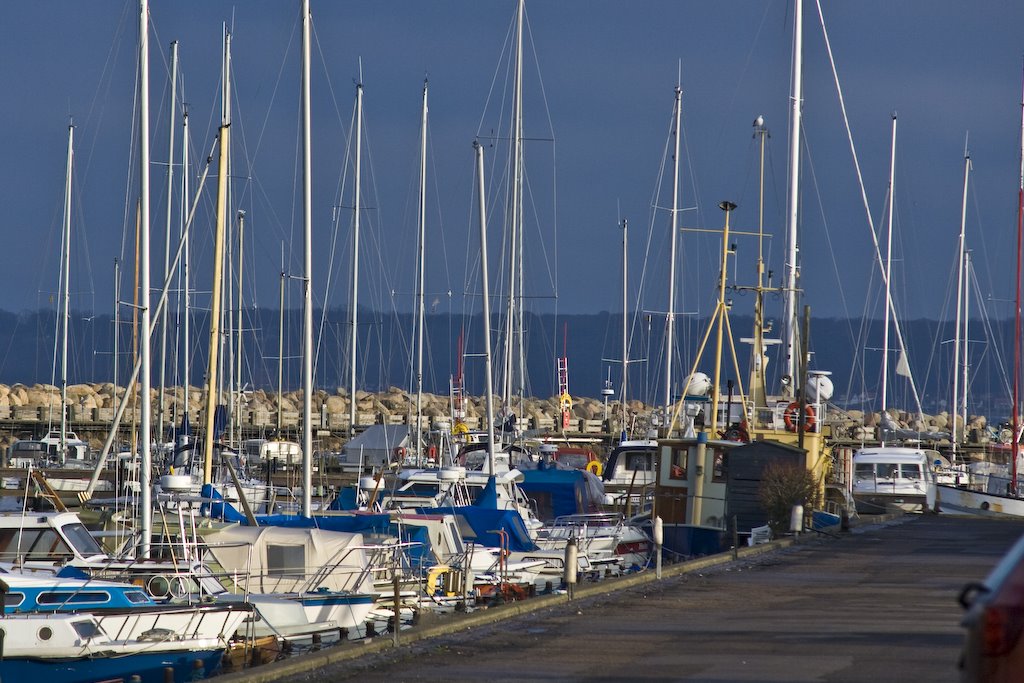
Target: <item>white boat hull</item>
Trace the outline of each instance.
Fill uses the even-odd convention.
[[[952,513],[985,514],[998,514],[1024,517],[1024,499],[942,485],[938,485],[938,505],[941,512]]]

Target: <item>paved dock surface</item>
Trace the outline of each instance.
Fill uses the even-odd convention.
[[[291,683],[314,681],[625,681],[630,680],[819,682],[956,681],[963,633],[957,595],[966,582],[983,579],[1024,531],[1024,520],[940,516],[909,516],[888,523],[862,526],[833,539],[814,539],[762,555],[610,594],[575,601],[493,624],[287,677]]]

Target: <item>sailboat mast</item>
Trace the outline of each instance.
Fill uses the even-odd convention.
[[[962,386],[960,400],[960,412],[966,434],[968,410],[969,362],[969,312],[971,273],[971,254],[970,250],[965,250],[963,257],[963,275],[965,283],[963,307],[962,348],[963,357],[962,372]]]
[[[312,297],[312,207],[310,74],[311,22],[309,0],[302,0],[302,91],[303,197],[304,272],[303,285],[303,347],[302,370],[303,405],[302,455],[303,459],[302,516],[309,518],[313,512],[311,499],[313,446],[312,441],[312,410],[313,324]],[[354,403],[354,389],[351,398]],[[353,360],[355,348],[353,344]]]
[[[149,139],[149,109],[148,0],[140,0],[139,33],[140,123],[139,127],[140,145],[140,211],[141,305],[141,326],[145,332],[140,351],[141,372],[140,383],[141,402],[140,427],[141,452],[139,481],[140,489],[140,557],[149,557],[152,525],[151,486],[151,468],[152,464],[151,443],[151,343],[149,335],[151,323],[150,296],[150,196],[149,173],[150,160]]]
[[[625,407],[627,398],[628,358],[628,327],[627,323],[628,313],[628,221],[624,218],[622,222],[622,294],[623,312],[621,348],[622,356],[622,375],[620,393],[623,411],[622,416],[624,426],[626,421]]]
[[[61,279],[63,285],[61,319],[62,336],[61,349],[61,394],[60,457],[62,466],[66,461],[67,451],[67,391],[68,337],[70,318],[70,289],[69,285],[70,269],[71,234],[72,190],[74,125],[69,123],[66,163],[66,177],[64,211],[62,268]]]
[[[764,294],[764,276],[765,272],[764,257],[764,189],[765,167],[765,145],[769,132],[765,125],[763,116],[759,115],[754,122],[754,133],[759,139],[759,183],[758,216],[758,253],[756,269],[757,281],[755,292],[753,342],[750,372],[750,403],[758,408],[767,406],[767,389],[765,379],[765,371],[767,359],[765,353]]]
[[[224,296],[227,300],[221,308],[221,328],[223,332],[217,341],[221,346],[221,361],[218,370],[218,403],[227,407],[227,439],[229,443],[234,441],[235,421],[233,399],[235,393],[233,368],[234,364],[233,324],[234,296],[233,277],[233,241],[234,223],[225,213],[225,229],[224,272],[221,277],[225,279]],[[231,120],[231,37],[226,22],[223,26],[224,41],[223,93],[222,100],[223,117],[227,120]],[[226,175],[228,180],[224,186],[226,210],[230,210],[233,203],[230,178],[231,174],[231,150],[229,146],[226,151],[227,158]]]
[[[1019,408],[1019,385],[1021,373],[1021,289],[1022,255],[1022,239],[1024,239],[1024,83],[1022,81],[1020,151],[1017,226],[1015,300],[1014,354],[1013,399],[1011,422],[1012,433],[1011,444],[1012,456],[1011,454],[1012,494],[1018,495],[1017,482],[1018,471],[1017,462],[1020,439]]]
[[[668,307],[666,317],[665,354],[665,369],[664,402],[665,424],[669,425],[672,408],[672,365],[674,344],[675,314],[676,266],[679,202],[679,179],[681,136],[681,89],[678,84],[675,89],[674,116],[674,140],[672,205],[670,225],[670,261],[668,291]]]
[[[119,359],[120,315],[120,263],[119,259],[115,257],[114,262],[114,300],[113,323],[114,328],[112,356],[113,354],[113,366],[112,379],[114,390],[114,400],[117,400]]]
[[[279,289],[279,343],[277,389],[276,438],[280,439],[282,431],[282,403],[281,399],[283,394],[283,377],[284,315],[285,287],[286,277],[284,259],[284,245],[282,242],[281,267]]]
[[[799,342],[797,314],[798,298],[797,284],[798,266],[797,232],[799,200],[800,150],[802,103],[802,20],[803,0],[796,0],[794,7],[794,29],[792,63],[792,75],[790,103],[789,158],[789,182],[787,204],[787,234],[785,264],[783,331],[785,362],[783,366],[784,378],[782,394],[787,397],[795,396],[797,368],[796,356],[799,349]]]
[[[358,82],[356,88],[356,125],[355,148],[355,176],[353,229],[352,272],[350,314],[350,369],[349,384],[350,406],[350,435],[355,436],[357,399],[356,393],[358,298],[359,248],[361,173],[362,104],[362,83]]]
[[[241,425],[242,394],[243,348],[243,286],[244,232],[246,211],[239,209],[237,213],[238,227],[237,309],[236,313],[235,346],[235,387],[233,416],[232,423],[237,426],[237,433],[238,445],[241,446]]]
[[[961,220],[958,243],[957,266],[956,323],[953,367],[954,377],[952,399],[952,413],[951,447],[955,455],[959,442],[957,424],[957,417],[960,411],[960,368],[961,342],[960,335],[963,312],[964,268],[965,234],[969,176],[971,165],[969,153],[965,151],[964,162],[964,175]]]
[[[422,465],[423,456],[422,447],[423,356],[424,350],[425,297],[425,250],[426,228],[426,163],[428,107],[428,85],[425,80],[422,93],[421,136],[418,221],[418,255],[417,314],[416,411],[416,439],[415,443],[417,464]]]
[[[888,223],[887,232],[887,248],[885,268],[885,296],[886,302],[884,315],[881,382],[881,412],[885,413],[887,406],[888,357],[889,349],[890,313],[892,307],[891,294],[891,268],[894,204],[895,151],[896,145],[897,117],[893,113],[892,120],[889,189]],[[885,446],[884,434],[881,440],[883,446]]]
[[[183,396],[184,412],[187,417],[190,412],[190,397],[191,375],[190,355],[191,351],[190,334],[190,267],[187,214],[189,185],[189,149],[188,112],[187,107],[183,109],[182,131],[182,172],[181,213],[180,217],[183,247],[182,264],[182,283],[184,306],[184,311],[182,332],[183,340]]]
[[[493,475],[495,471],[495,440],[492,367],[490,321],[490,307],[487,247],[486,204],[484,176],[484,155],[483,148],[478,141],[474,141],[474,147],[476,154],[481,262],[482,297],[483,315],[485,375],[485,396],[487,435],[488,472]]]
[[[174,40],[171,44],[171,82],[168,133],[168,148],[166,182],[166,212],[164,258],[164,279],[168,277],[169,271],[173,206],[174,152],[175,114],[177,94],[178,42]],[[164,427],[164,411],[166,380],[168,321],[168,311],[165,306],[161,315],[161,335],[158,406],[158,437],[163,441],[165,432]]]
[[[515,369],[513,357],[516,351],[516,335],[519,337],[520,366],[518,370],[522,378],[522,332],[521,327],[522,317],[520,309],[522,303],[521,280],[522,258],[521,249],[522,243],[522,109],[523,33],[525,6],[525,0],[519,0],[517,7],[516,48],[513,99],[513,116],[511,142],[512,183],[509,210],[510,219],[509,282],[505,342],[505,370],[503,380],[503,406],[507,409],[511,408],[513,394],[515,390],[512,378]],[[520,380],[520,392],[525,388]]]
[[[214,245],[213,276],[211,291],[210,329],[206,385],[205,425],[204,432],[204,461],[203,484],[212,483],[213,453],[215,434],[215,414],[218,397],[218,374],[221,331],[222,293],[222,273],[227,216],[228,152],[230,141],[230,121],[228,108],[223,107],[221,124],[218,133],[218,188],[216,204],[216,224]],[[227,44],[225,43],[223,68],[227,67]],[[224,97],[228,96],[225,88]]]

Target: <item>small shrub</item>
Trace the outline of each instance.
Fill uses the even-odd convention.
[[[804,467],[787,463],[770,463],[764,470],[759,488],[759,500],[768,517],[768,523],[775,536],[788,532],[792,508],[799,504],[806,505],[813,502],[817,494],[817,485],[811,472]]]

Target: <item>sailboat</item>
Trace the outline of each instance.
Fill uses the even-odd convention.
[[[1012,389],[1011,425],[1009,443],[998,445],[989,460],[967,464],[971,475],[956,482],[943,481],[938,487],[939,506],[943,511],[964,512],[975,514],[1001,513],[1024,517],[1024,497],[1021,490],[1020,469],[1022,464],[1019,383],[1021,371],[1021,301],[1022,241],[1024,237],[1024,94],[1021,96],[1020,165],[1018,195],[1017,248],[1015,299],[1014,371]]]

